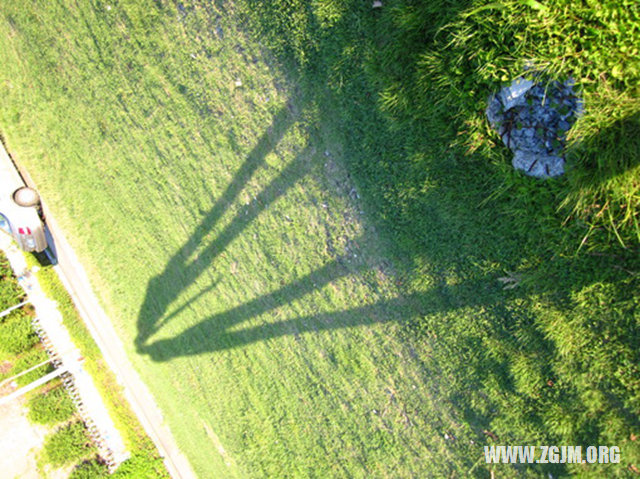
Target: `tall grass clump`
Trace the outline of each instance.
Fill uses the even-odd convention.
[[[588,228],[579,246],[589,245],[587,249],[600,249],[604,245],[614,244],[623,248],[637,251],[637,246],[640,241],[640,215],[638,207],[640,200],[640,97],[616,108],[615,103],[608,103],[605,97],[597,110],[599,115],[590,115],[584,118],[585,136],[581,138],[574,134],[571,155],[573,166],[569,173],[568,192],[562,203],[570,218],[575,217],[587,224]],[[611,95],[621,95],[610,91]]]
[[[586,2],[519,0],[494,1],[473,1],[436,31],[425,29],[419,19],[429,18],[430,7],[398,7],[394,14],[399,36],[406,30],[422,34],[431,39],[423,46],[413,45],[417,60],[401,75],[392,77],[379,70],[386,83],[380,97],[382,107],[392,115],[420,120],[432,113],[434,101],[443,105],[463,134],[456,140],[473,151],[481,149],[485,156],[503,164],[510,154],[487,124],[484,114],[487,97],[505,84],[522,75],[541,74],[548,80],[575,80],[584,100],[585,113],[571,130],[568,150],[569,172],[555,205],[565,207],[565,215],[587,224],[588,234],[580,238],[585,242],[591,237],[591,248],[605,249],[612,241],[626,249],[640,242],[638,179],[638,132],[640,77],[640,3],[633,1]]]
[[[60,428],[46,438],[42,452],[44,461],[55,467],[59,467],[70,464],[90,455],[95,450],[86,432],[85,425],[81,422],[75,422],[66,425]]]
[[[38,424],[56,424],[67,420],[75,413],[75,407],[66,390],[63,387],[59,386],[41,394],[35,395],[29,400],[28,407],[29,409],[28,416],[31,421]]]

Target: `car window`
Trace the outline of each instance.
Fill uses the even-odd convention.
[[[10,225],[8,221],[4,215],[0,213],[0,229],[1,229],[10,235],[11,235],[11,229]]]

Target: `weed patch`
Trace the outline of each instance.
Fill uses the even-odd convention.
[[[57,468],[69,464],[76,462],[92,453],[93,448],[87,435],[85,427],[82,422],[75,422],[66,425],[58,429],[47,437],[43,446],[42,453],[43,460],[47,463]]]
[[[33,347],[39,340],[31,325],[31,318],[22,312],[17,312],[0,320],[0,353],[15,355],[25,351]]]
[[[74,468],[69,477],[69,479],[96,479],[110,477],[107,466],[96,460],[87,460],[89,461],[84,461]]]
[[[71,399],[66,391],[63,387],[59,386],[44,393],[34,396],[29,400],[28,405],[29,411],[28,416],[31,421],[38,424],[53,425],[67,420],[75,413],[75,407]]]

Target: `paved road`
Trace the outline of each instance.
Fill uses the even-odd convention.
[[[162,414],[150,392],[133,368],[127,357],[122,343],[116,333],[108,317],[100,305],[91,287],[85,271],[47,205],[43,201],[43,209],[50,232],[53,237],[59,263],[55,269],[72,298],[82,318],[100,349],[106,362],[114,373],[119,383],[123,387],[125,396],[143,427],[158,449],[171,476],[176,479],[190,479],[196,477],[187,459],[178,448],[168,427],[164,422]],[[34,183],[26,171],[18,167],[27,185],[35,188]]]

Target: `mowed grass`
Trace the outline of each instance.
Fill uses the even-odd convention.
[[[142,375],[153,390],[180,445],[202,477],[484,477],[576,472],[585,475],[625,475],[638,459],[638,373],[637,258],[632,251],[610,249],[574,255],[589,225],[571,223],[565,230],[555,212],[563,182],[539,183],[508,171],[485,149],[468,158],[455,146],[457,126],[437,96],[421,110],[419,122],[389,118],[392,85],[380,72],[399,79],[410,73],[409,61],[388,54],[427,40],[422,27],[432,34],[462,11],[465,5],[440,5],[427,17],[399,7],[376,11],[361,3],[321,2],[195,4],[136,2],[77,4],[3,5],[1,28],[0,125],[13,155],[28,169],[92,274],[93,282]],[[621,446],[623,464],[610,466],[540,465],[527,469],[485,465],[482,445],[493,444],[604,444]],[[503,282],[519,286],[504,291]]]
[[[68,6],[50,3],[27,8],[3,5],[2,61],[11,67],[3,77],[3,131],[15,158],[29,170],[89,268],[99,291],[137,366],[155,394],[180,445],[202,477],[257,476],[402,476],[455,463],[442,432],[455,427],[444,406],[432,400],[432,389],[411,350],[396,337],[403,311],[385,305],[383,300],[397,297],[391,268],[379,257],[375,238],[349,195],[354,195],[339,162],[340,146],[322,140],[315,106],[286,84],[286,80],[266,64],[259,47],[226,21],[214,8],[183,18],[179,10],[155,12],[156,5],[139,3],[122,5]]]

